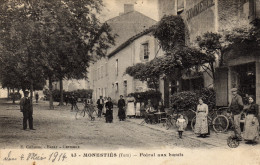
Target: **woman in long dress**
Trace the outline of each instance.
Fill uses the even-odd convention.
[[[123,98],[123,95],[120,95],[120,99],[118,101],[118,116],[120,121],[124,121],[125,119],[125,104],[126,106],[125,101]]]
[[[208,113],[208,105],[204,103],[203,102],[202,98],[199,98],[199,103],[197,107],[196,116],[196,122],[194,131],[195,133],[201,135],[199,136],[205,138],[208,133],[208,123],[207,119]]]
[[[248,101],[249,101],[249,105],[248,109],[246,109],[245,125],[244,130],[244,139],[250,142],[256,142],[259,138],[259,122],[257,116],[258,118],[258,113],[259,109],[258,108],[258,104],[256,104],[253,96],[249,96]]]
[[[113,104],[110,97],[108,97],[108,103],[107,101],[105,105],[106,109],[106,113],[105,115],[106,119],[106,123],[112,123],[113,119]]]
[[[127,107],[126,116],[130,117],[135,116],[135,98],[133,96],[129,96],[127,99]]]
[[[141,115],[141,102],[140,95],[138,95],[135,103],[135,112],[136,110],[135,115],[140,117]]]

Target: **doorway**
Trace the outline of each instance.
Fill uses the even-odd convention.
[[[244,98],[250,95],[256,96],[256,64],[254,63],[247,63],[249,64],[238,65],[231,68],[231,87],[234,88],[234,87],[238,88],[239,92],[240,95]]]

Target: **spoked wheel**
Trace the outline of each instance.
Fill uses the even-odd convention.
[[[218,115],[215,119],[214,117],[213,124],[213,128],[215,132],[220,133],[227,131],[229,124],[228,118],[226,116],[222,115]]]
[[[81,111],[77,111],[75,117],[77,119],[78,119],[85,116],[85,111],[83,110]]]
[[[172,118],[168,118],[166,121],[165,126],[166,126],[166,130],[167,130],[172,126],[171,119]]]
[[[237,137],[230,136],[227,140],[227,145],[231,148],[237,148],[239,146],[239,142],[237,138]]]
[[[196,115],[191,121],[191,127],[194,132],[196,121]]]
[[[150,121],[149,118],[145,118],[144,120],[146,124],[149,124]]]

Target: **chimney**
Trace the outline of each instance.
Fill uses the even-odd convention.
[[[134,10],[134,4],[124,4],[124,13],[127,13],[135,11]]]

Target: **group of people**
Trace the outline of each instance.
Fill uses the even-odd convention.
[[[109,96],[107,100],[108,101],[103,100],[102,96],[100,96],[100,97],[97,101],[98,114],[98,118],[99,116],[100,118],[102,113],[104,106],[106,110],[105,113],[106,122],[108,123],[112,123],[113,121],[113,105],[112,100]],[[123,95],[120,95],[120,99],[118,101],[118,117],[120,121],[124,121],[126,117],[125,110],[126,112],[125,106],[126,108],[126,104],[124,98],[123,100]]]
[[[251,142],[256,142],[259,138],[259,127],[258,114],[259,110],[258,106],[255,102],[254,96],[249,96],[248,101],[249,105],[244,105],[242,98],[237,92],[237,88],[231,89],[232,95],[232,100],[229,109],[234,127],[234,133],[238,140],[242,140],[240,124],[241,114],[245,112],[246,114],[244,126],[244,140]],[[197,137],[201,137],[205,138],[210,132],[208,122],[208,105],[204,103],[202,98],[199,98],[196,113],[196,122],[194,132],[200,136]],[[21,100],[20,105],[21,112],[23,112],[23,129],[26,130],[27,128],[27,121],[29,121],[29,128],[33,130],[33,114],[32,103],[29,97],[28,98],[29,92],[25,90],[24,96]],[[113,123],[113,105],[112,101],[110,97],[106,100],[104,100],[101,95],[97,101],[98,117],[101,117],[104,106],[106,111],[105,113],[106,123]],[[156,111],[150,99],[148,102],[145,108],[145,114],[144,112],[145,119],[148,119],[152,124],[156,119],[154,113],[159,110],[163,111],[163,105],[162,100],[159,105]],[[124,121],[126,118],[126,103],[121,94],[118,103],[118,116],[120,121]],[[184,119],[183,115],[179,115],[176,124],[178,126],[179,138],[182,138],[182,134],[186,127],[189,122]],[[91,109],[94,113],[94,108],[93,101],[90,95],[85,101],[85,108]],[[77,99],[73,94],[70,99],[71,105],[72,105],[71,110],[74,109],[77,103]]]
[[[237,92],[237,88],[233,88],[231,89],[232,95],[232,99],[231,103],[229,107],[229,110],[231,114],[231,119],[233,123],[234,129],[234,133],[236,138],[241,141],[242,140],[240,124],[241,116],[241,114],[245,112],[246,116],[245,118],[243,139],[251,143],[256,142],[259,138],[259,128],[258,113],[259,111],[258,106],[255,102],[255,100],[254,96],[248,96],[248,105],[244,105],[243,102],[242,98]],[[202,98],[200,98],[196,113],[196,121],[195,128],[194,132],[200,136],[201,137],[207,137],[205,136],[209,134],[208,119],[207,121],[208,111],[208,106],[203,102]]]

